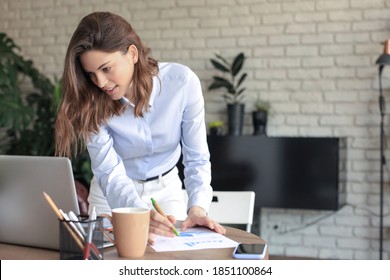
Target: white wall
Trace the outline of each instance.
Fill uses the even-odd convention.
[[[334,213],[326,212],[277,209],[262,209],[261,234],[269,243],[270,253],[291,256],[344,259],[378,259],[379,218],[368,211],[379,213],[379,135],[378,82],[376,60],[383,50],[382,42],[390,37],[390,1],[384,0],[162,0],[2,0],[0,4],[0,30],[10,35],[21,48],[24,55],[32,59],[37,67],[50,77],[61,76],[64,57],[68,41],[79,20],[87,13],[98,10],[106,10],[120,14],[130,21],[143,39],[153,50],[154,56],[160,60],[181,62],[191,67],[201,78],[206,100],[207,122],[219,119],[225,120],[225,105],[217,92],[207,92],[207,87],[214,72],[208,60],[217,52],[229,58],[243,50],[248,58],[244,68],[248,72],[246,108],[247,112],[245,133],[252,133],[250,114],[253,108],[253,102],[258,96],[271,102],[272,108],[268,131],[269,136],[326,136],[347,138],[347,162],[343,174],[347,189],[347,201],[356,207],[348,206]],[[387,216],[384,249],[384,258],[390,259],[390,220]],[[390,212],[389,185],[389,169],[385,168],[385,213]],[[284,234],[280,231],[297,228],[327,214],[332,215],[305,229]],[[384,75],[385,96],[389,101],[390,73],[386,68]],[[386,133],[389,134],[388,119],[386,115]],[[386,148],[386,155],[390,159],[390,153]]]

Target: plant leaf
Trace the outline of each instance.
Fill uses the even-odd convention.
[[[243,73],[240,78],[238,82],[236,87],[238,88],[245,79],[247,77],[247,73]]]
[[[230,85],[232,85],[231,82],[223,77],[215,76],[213,76],[214,82],[224,82]]]
[[[240,89],[237,93],[237,96],[241,95],[242,92],[245,91],[246,88],[244,88]]]
[[[245,57],[243,53],[242,52],[236,56],[232,64],[231,70],[233,77],[234,77],[239,73],[242,68],[243,64],[245,60]]]
[[[215,68],[223,72],[230,72],[230,70],[224,65],[217,61],[213,59],[210,59],[211,62]]]
[[[226,65],[230,65],[228,61],[223,57],[220,55],[216,53],[215,52],[215,56],[219,59]]]
[[[232,83],[224,78],[215,76],[213,77],[214,81],[209,87],[208,89],[211,90],[215,89],[220,88],[222,87],[227,89],[229,93],[234,93],[235,91],[233,86]]]

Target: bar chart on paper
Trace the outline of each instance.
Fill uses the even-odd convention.
[[[155,239],[155,243],[151,246],[155,251],[159,252],[170,251],[193,250],[203,249],[220,248],[227,248],[236,247],[238,243],[222,235],[208,229],[204,228],[191,228],[183,232],[179,231],[179,236],[170,238],[170,237],[157,236]]]

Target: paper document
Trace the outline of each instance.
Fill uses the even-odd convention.
[[[222,235],[210,230],[210,229],[197,227],[199,228],[189,228],[184,232],[179,231],[179,236],[175,237],[169,237],[157,236],[154,241],[154,245],[150,245],[154,250],[158,252],[171,251],[194,250],[202,249],[221,248],[227,248],[236,247],[238,243]]]

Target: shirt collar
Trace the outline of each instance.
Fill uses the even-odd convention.
[[[156,97],[159,93],[161,89],[160,84],[160,78],[157,76],[153,76],[153,85],[152,90],[149,101],[149,106],[152,107],[154,103]]]
[[[134,104],[127,99],[127,98],[123,96],[120,100],[119,100],[122,105],[130,105],[134,107]]]
[[[159,77],[155,76],[153,76],[153,85],[152,90],[149,101],[149,107],[152,107],[154,103],[156,96],[159,93],[160,89],[160,81]],[[119,101],[124,105],[130,105],[134,107],[135,106],[134,103],[130,102],[127,98],[123,96]]]

